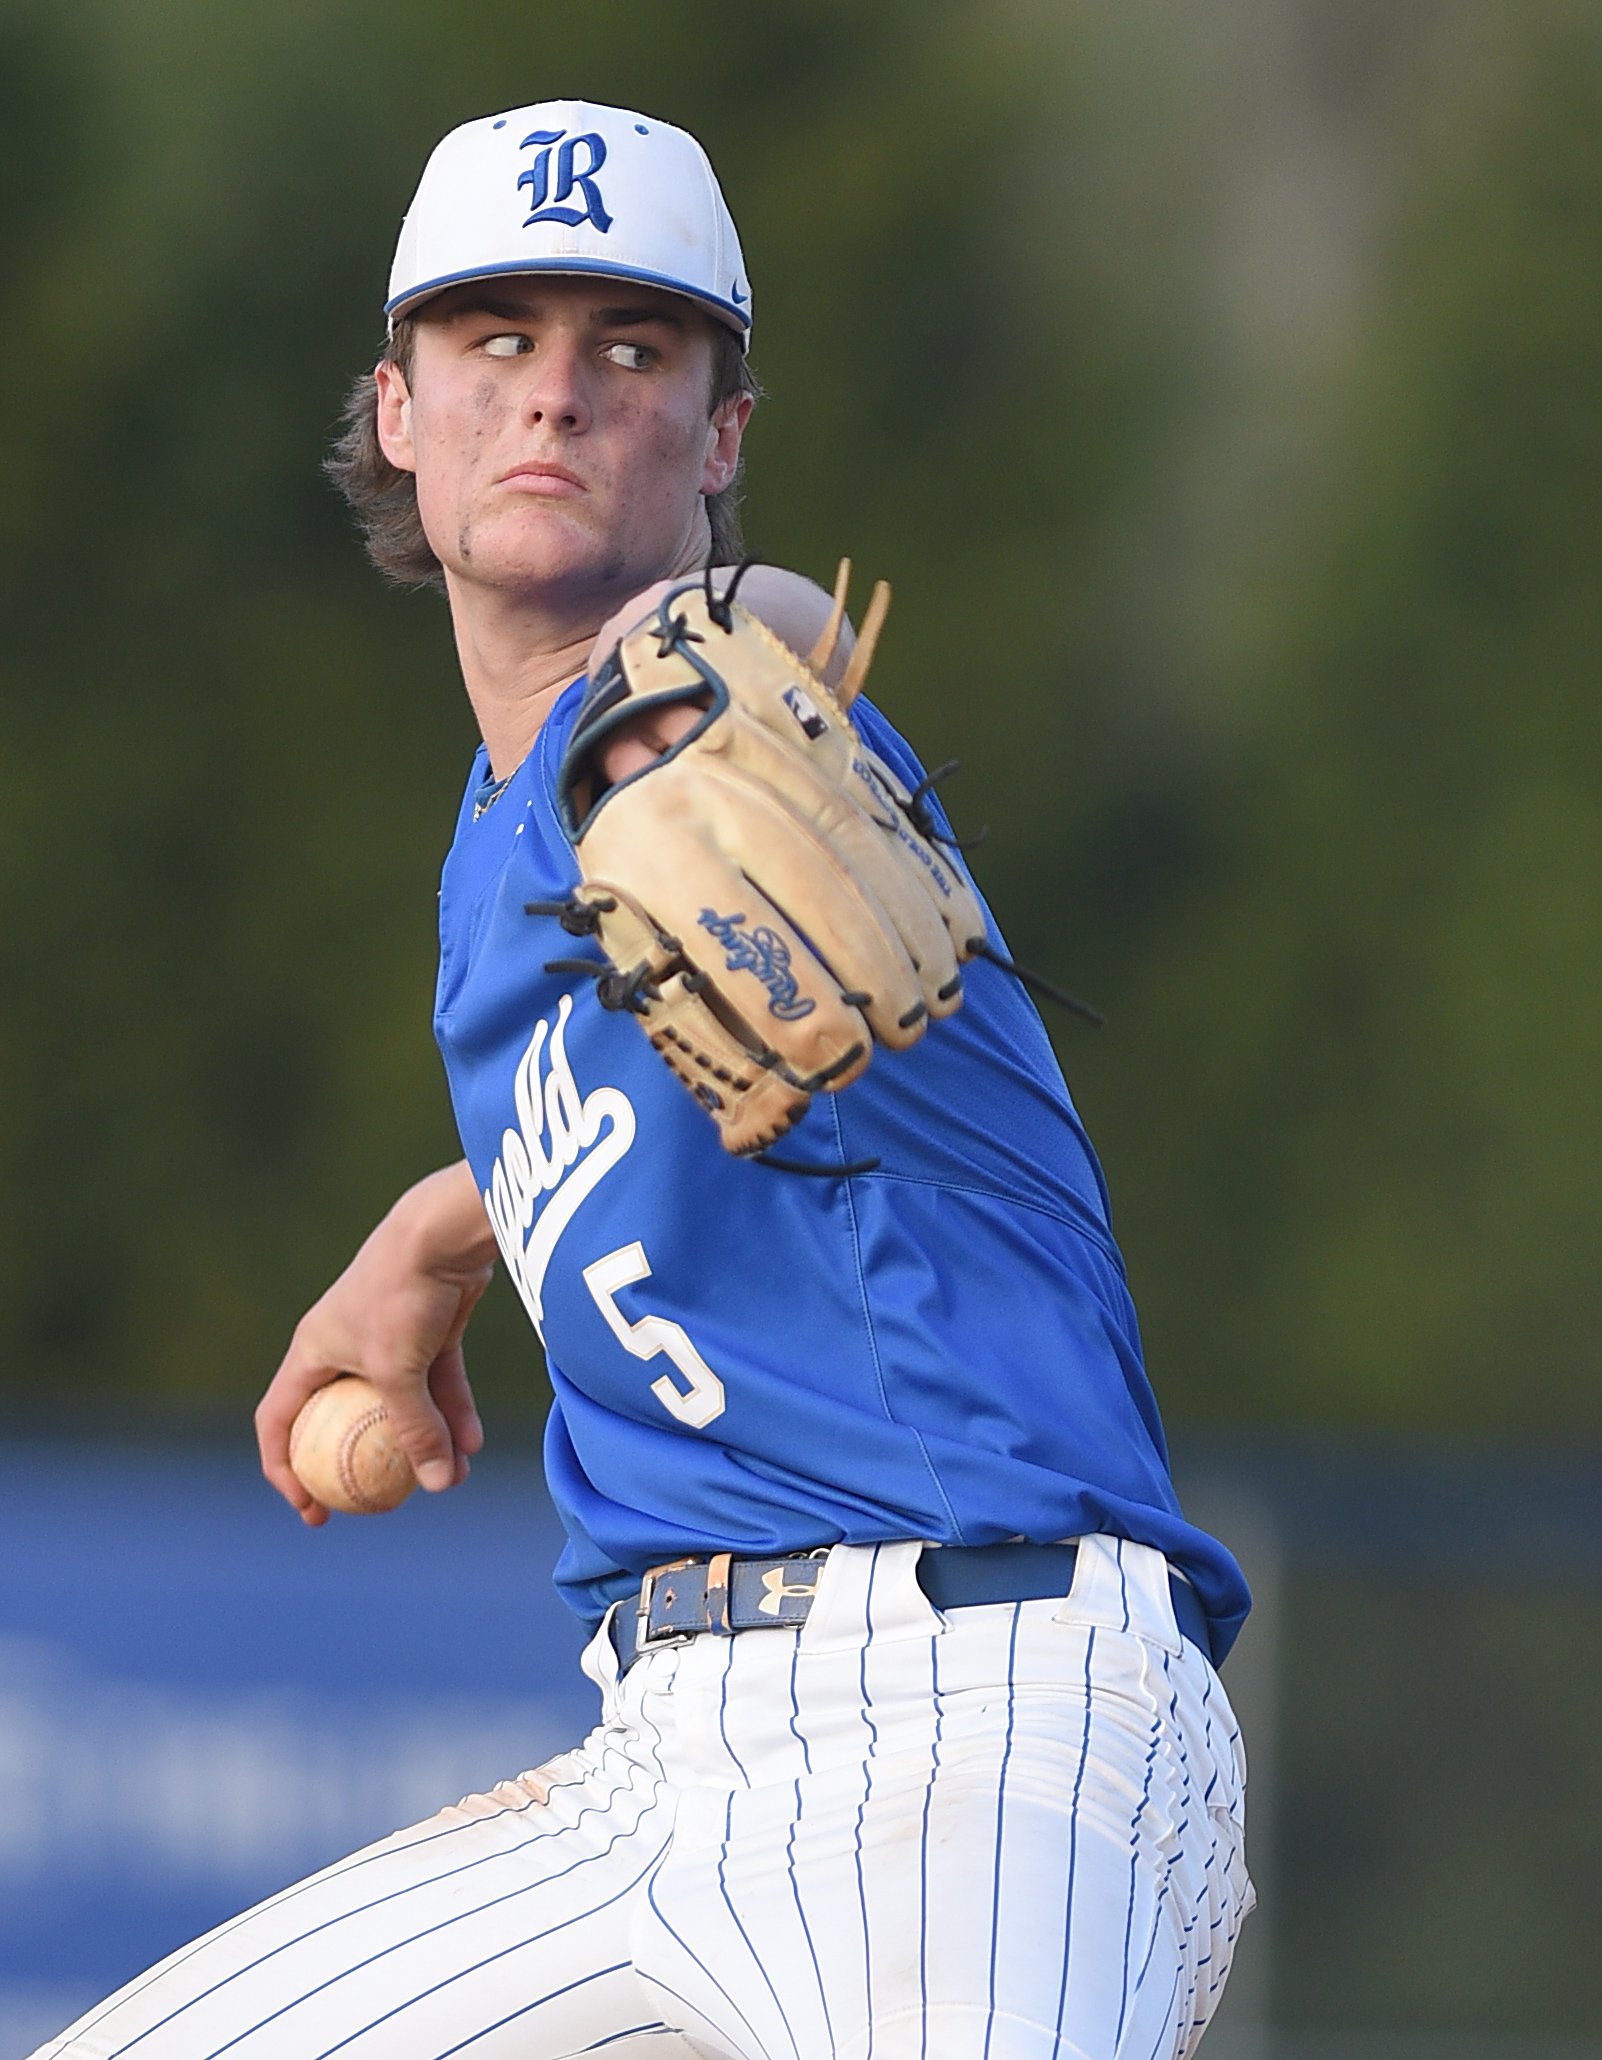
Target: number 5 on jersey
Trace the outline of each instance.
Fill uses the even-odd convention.
[[[613,1251],[584,1268],[582,1276],[604,1320],[626,1352],[645,1362],[665,1353],[683,1380],[682,1388],[666,1372],[651,1383],[651,1391],[673,1417],[692,1428],[703,1428],[723,1413],[726,1398],[722,1381],[708,1366],[680,1324],[658,1315],[646,1315],[630,1323],[614,1299],[620,1289],[649,1278],[652,1270],[640,1241]]]

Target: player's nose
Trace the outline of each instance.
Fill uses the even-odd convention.
[[[579,433],[588,428],[592,418],[592,406],[587,389],[583,351],[577,339],[558,334],[547,339],[531,359],[528,379],[522,396],[524,419],[529,423]]]

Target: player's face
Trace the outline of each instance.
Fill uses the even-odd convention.
[[[378,428],[390,461],[415,473],[422,526],[453,587],[628,592],[654,578],[700,563],[707,538],[702,495],[719,492],[732,479],[749,402],[742,397],[709,414],[712,353],[710,319],[679,297],[606,279],[516,277],[467,284],[438,297],[420,315],[410,380],[391,367],[380,367]]]

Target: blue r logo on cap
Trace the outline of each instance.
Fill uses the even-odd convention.
[[[523,226],[547,220],[574,227],[588,220],[603,234],[610,230],[613,218],[607,213],[595,180],[607,156],[602,136],[589,132],[567,137],[564,131],[534,131],[518,147],[522,149],[538,147],[533,165],[520,174],[516,186],[530,188],[530,211]],[[587,164],[581,172],[575,168],[576,151],[582,145],[587,151]],[[583,198],[583,209],[561,205],[576,193]],[[551,188],[551,163],[554,146],[555,150],[555,188]]]

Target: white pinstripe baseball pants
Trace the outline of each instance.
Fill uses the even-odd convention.
[[[34,2060],[518,2060],[553,2060],[606,2047],[654,2060],[1047,2060],[1177,2060],[1193,2051],[1221,1990],[1239,1925],[1253,1900],[1243,1858],[1243,1765],[1237,1729],[1217,1673],[1175,1629],[1164,1561],[1148,1548],[1097,1538],[1083,1542],[1069,1598],[935,1612],[916,1583],[917,1545],[835,1548],[807,1624],[653,1650],[620,1681],[604,1632],[584,1660],[604,1691],[603,1722],[580,1749],[346,1859],[178,1951],[38,2052]]]

